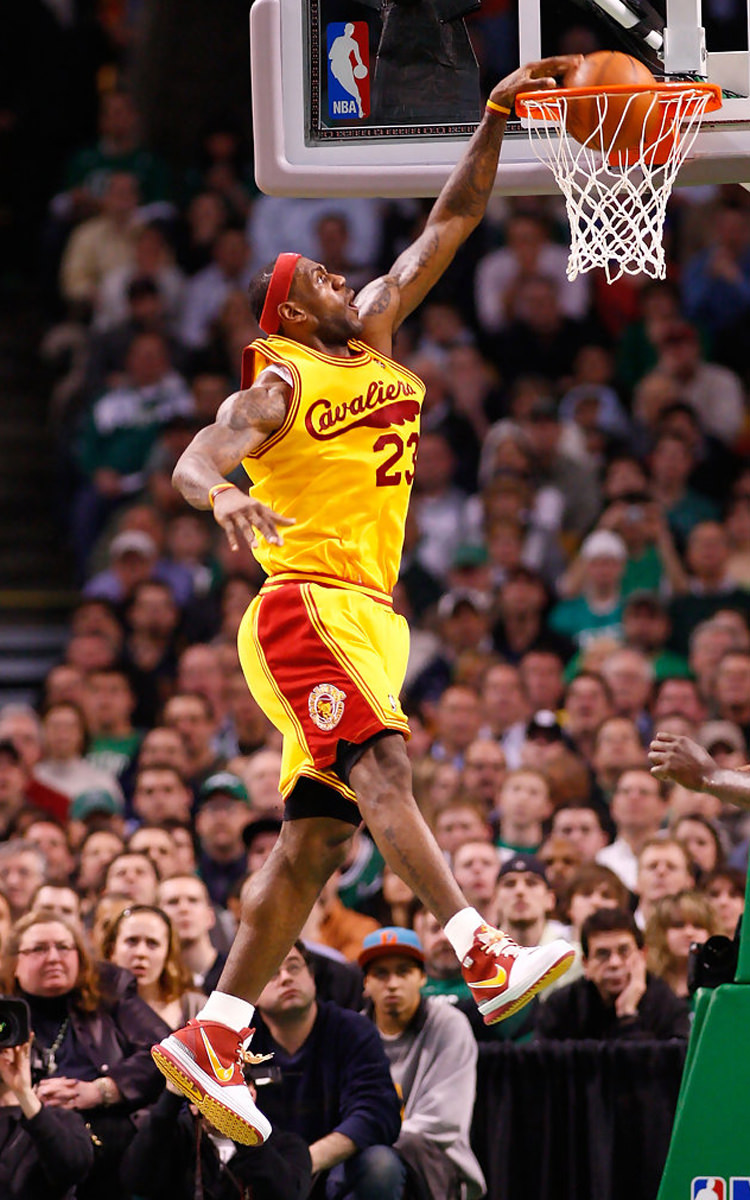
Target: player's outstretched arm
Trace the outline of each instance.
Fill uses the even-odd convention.
[[[465,241],[481,220],[495,181],[501,144],[506,124],[506,114],[487,107],[462,159],[456,165],[435,203],[422,233],[410,247],[399,256],[388,274],[367,285],[358,296],[356,302],[365,325],[367,341],[390,336],[423,299],[448,266],[460,245]],[[492,104],[510,110],[519,92],[555,87],[557,78],[581,60],[579,55],[550,57],[521,67],[496,85],[489,98]]]
[[[750,809],[750,768],[722,769],[705,749],[686,736],[663,732],[657,732],[651,743],[648,756],[651,764],[651,773],[657,778],[675,782],[692,790],[707,792],[726,802]]]
[[[226,482],[225,476],[241,463],[242,459],[255,450],[284,423],[291,387],[274,374],[263,372],[251,388],[231,394],[220,407],[214,423],[199,431],[178,461],[173,474],[173,485],[194,508],[205,509],[211,508],[210,490]],[[271,543],[281,544],[283,540],[277,526],[294,524],[292,519],[280,515],[254,500],[245,491],[232,487],[215,494],[213,509],[216,521],[224,530],[233,549],[237,549],[242,541],[255,546],[258,533]]]

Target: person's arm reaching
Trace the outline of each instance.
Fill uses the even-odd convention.
[[[423,299],[448,266],[458,249],[482,219],[495,181],[500,150],[508,114],[519,92],[555,87],[557,78],[581,60],[579,55],[547,58],[520,68],[496,85],[477,129],[438,197],[422,232],[412,245],[399,256],[388,274],[366,285],[355,301],[365,326],[365,341],[389,352],[391,335]]]
[[[735,769],[722,769],[705,749],[687,737],[666,732],[657,732],[651,743],[648,756],[651,764],[651,772],[656,778],[674,782],[692,790],[710,793],[723,801],[750,808],[750,767]]]
[[[193,507],[201,509],[213,508],[216,521],[224,529],[232,549],[237,549],[242,541],[255,546],[257,533],[273,544],[281,544],[283,540],[277,526],[295,523],[254,500],[237,487],[226,486],[225,476],[241,463],[242,459],[258,447],[284,423],[291,386],[271,371],[263,371],[251,388],[232,393],[220,406],[214,423],[199,431],[178,461],[173,474],[173,484]]]

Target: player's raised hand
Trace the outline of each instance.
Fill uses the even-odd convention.
[[[650,745],[648,756],[651,766],[651,772],[656,778],[675,782],[691,790],[701,791],[718,767],[717,763],[705,749],[688,737],[667,732],[657,732]]]
[[[489,97],[492,103],[503,107],[512,108],[516,96],[523,91],[544,90],[556,87],[560,78],[570,69],[579,65],[583,56],[575,54],[550,57],[524,65],[499,82],[493,89]]]
[[[294,519],[282,516],[244,493],[238,488],[229,488],[217,494],[213,507],[214,518],[224,531],[233,550],[238,550],[243,540],[253,549],[258,543],[259,537],[263,537],[270,544],[283,545],[283,537],[277,526],[289,526],[295,524]]]

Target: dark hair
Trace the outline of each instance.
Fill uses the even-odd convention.
[[[606,887],[620,910],[626,911],[629,900],[629,893],[627,887],[617,874],[609,868],[596,862],[581,863],[563,889],[563,910],[568,914],[572,898],[576,895],[591,896],[595,890]]]
[[[256,321],[260,321],[275,263],[275,260],[259,270],[252,278],[248,286],[248,295],[250,306]]]
[[[105,885],[111,869],[113,865],[123,857],[135,857],[145,860],[153,870],[157,884],[161,882],[161,875],[158,867],[152,858],[144,851],[134,850],[130,850],[126,847],[123,851],[115,856],[108,864],[104,873]]]
[[[639,949],[643,947],[643,937],[635,922],[632,914],[624,909],[616,908],[607,908],[594,911],[584,922],[581,929],[581,946],[584,959],[588,958],[591,937],[601,933],[618,932],[631,933]]]
[[[699,889],[705,893],[711,885],[718,880],[726,880],[737,894],[744,897],[746,886],[746,874],[738,868],[723,866],[718,866],[703,877],[700,882]]]
[[[564,696],[567,699],[570,689],[574,683],[581,679],[594,681],[601,689],[605,696],[609,705],[613,707],[614,699],[611,687],[605,677],[598,672],[591,670],[585,669],[577,672],[573,678],[568,681],[565,687]]]

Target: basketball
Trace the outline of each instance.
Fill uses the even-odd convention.
[[[359,64],[354,67],[353,72],[355,78],[360,79],[364,78],[367,75],[368,71],[367,67],[363,64]]]
[[[650,112],[655,97],[653,91],[633,94],[616,94],[603,97],[568,97],[565,125],[568,132],[580,144],[586,144],[590,138],[592,147],[606,153],[624,151],[638,145],[646,122],[651,126],[660,114],[655,110]],[[625,53],[609,51],[598,51],[585,56],[580,64],[565,74],[563,81],[564,88],[599,87],[610,85],[626,85],[641,86],[656,82],[652,73],[643,63]],[[653,141],[653,135],[647,136],[646,142]]]

